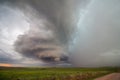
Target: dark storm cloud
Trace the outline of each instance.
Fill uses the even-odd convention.
[[[17,4],[19,4],[19,8],[23,10],[25,14],[28,18],[27,18],[30,24],[30,27],[28,32],[23,35],[20,36],[15,43],[15,47],[17,52],[21,53],[26,56],[29,57],[36,58],[41,60],[45,62],[68,62],[68,54],[66,50],[65,50],[67,46],[66,47],[67,41],[67,32],[65,30],[66,27],[63,25],[62,20],[65,20],[61,18],[60,18],[63,14],[65,5],[65,1],[61,1],[57,0],[56,1],[52,0],[51,1],[35,0],[26,1],[28,0],[24,1],[22,1]],[[20,3],[22,3],[24,4],[22,7]],[[26,3],[23,3],[24,2]]]
[[[19,37],[15,44],[16,51],[23,54],[24,55],[28,57],[36,58],[46,62],[58,62],[65,61],[65,63],[68,59],[68,58],[65,51],[63,49],[60,45],[60,44],[57,43],[57,41],[55,41],[56,39],[55,40],[52,33],[52,37],[50,37],[50,33],[49,33],[45,35],[46,31],[44,33],[44,31],[41,33],[40,34],[41,29],[36,33],[32,33],[32,35],[30,30],[29,33],[19,36]]]
[[[61,21],[58,16],[61,15],[61,10],[64,8],[61,6],[65,5],[63,3],[63,1],[55,0],[57,1],[51,0],[52,1],[36,0],[5,0],[0,2],[5,4],[3,5],[10,6],[10,8],[12,8],[16,9],[21,10],[23,11],[30,25],[29,28],[29,30],[25,32],[25,33],[18,37],[17,41],[15,41],[15,47],[16,51],[28,57],[36,58],[46,62],[59,62],[64,61],[62,62],[67,62],[68,60],[67,52],[64,50],[65,46],[64,46],[67,40],[67,38],[66,34],[64,30],[64,28],[61,24]]]
[[[25,56],[39,59],[45,62],[68,62],[68,53],[67,51],[68,45],[67,45],[71,36],[71,34],[75,31],[73,31],[76,24],[77,13],[78,9],[75,7],[80,7],[80,8],[87,4],[88,0],[74,0],[76,1],[70,0],[49,0],[51,1],[45,0],[4,0],[4,1],[2,0],[1,3],[4,3],[2,4],[16,10],[14,11],[17,13],[21,13],[19,12],[15,11],[18,10],[19,10],[23,12],[26,20],[28,21],[29,25],[29,30],[20,35],[16,41],[16,38],[14,39],[15,45],[15,50],[19,53],[23,54]],[[21,17],[21,14],[19,14],[16,16],[20,15]],[[19,22],[18,20],[18,24],[20,24]],[[18,26],[17,24],[16,26]],[[28,26],[27,24],[26,26]],[[23,26],[22,28],[24,28]],[[77,3],[79,4],[76,4]],[[80,5],[82,6],[79,6]]]

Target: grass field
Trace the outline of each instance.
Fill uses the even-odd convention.
[[[0,70],[0,80],[92,80],[97,77],[110,73],[114,72],[119,71],[119,68],[7,68],[1,67]]]

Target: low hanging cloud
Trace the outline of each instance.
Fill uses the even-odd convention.
[[[23,35],[19,36],[19,37],[15,44],[16,50],[18,52],[28,57],[35,58],[39,59],[45,62],[56,62],[65,61],[65,63],[68,59],[67,54],[66,56],[64,49],[63,51],[62,47],[56,44],[52,44],[51,42],[53,41],[46,39],[48,40],[42,39],[38,36],[29,36],[29,34],[25,34],[27,35]],[[39,35],[38,33],[37,35]]]
[[[68,60],[67,52],[65,51],[63,46],[62,45],[58,38],[58,36],[57,36],[55,31],[56,31],[54,24],[53,24],[42,15],[41,14],[39,20],[38,17],[36,19],[36,15],[32,15],[32,16],[30,15],[30,25],[29,30],[27,31],[22,35],[18,36],[18,37],[15,43],[15,50],[23,55],[27,57],[38,59],[44,62],[50,63],[48,62],[52,63],[67,62]],[[31,23],[31,19],[33,19]]]

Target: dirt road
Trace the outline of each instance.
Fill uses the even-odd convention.
[[[105,76],[95,79],[96,80],[120,80],[120,73],[111,73],[113,74],[109,74]]]

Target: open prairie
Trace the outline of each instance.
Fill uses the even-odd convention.
[[[18,68],[14,67],[15,68],[10,67],[6,68],[2,67],[0,69],[0,80],[92,80],[98,77],[102,77],[101,76],[111,73],[120,71],[119,70],[119,68],[55,68],[57,67],[51,68],[30,68],[32,67],[28,68],[22,68],[18,67],[20,68],[16,67]]]

